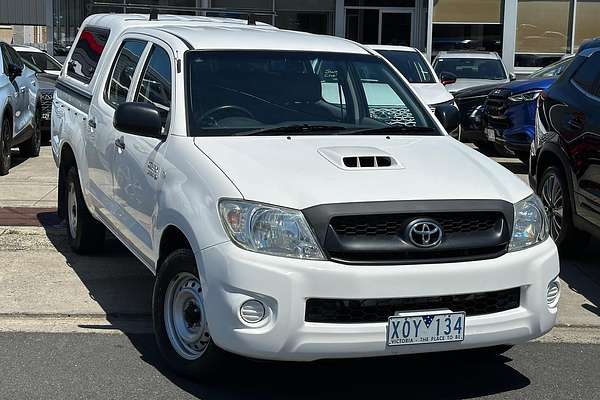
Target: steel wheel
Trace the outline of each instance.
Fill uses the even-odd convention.
[[[542,185],[541,197],[549,220],[551,237],[556,241],[558,240],[563,228],[563,217],[564,213],[563,192],[559,179],[554,173],[548,175]]]
[[[204,304],[202,297],[200,281],[192,274],[185,271],[174,276],[167,289],[164,302],[164,316],[166,332],[174,350],[183,358],[189,360],[195,360],[201,357],[208,347],[210,340]]]
[[[69,231],[72,238],[77,238],[77,227],[78,209],[75,184],[74,182],[69,182],[68,187],[67,196],[68,218]]]

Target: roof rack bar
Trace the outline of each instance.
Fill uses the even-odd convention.
[[[150,11],[154,10],[161,11],[169,11],[188,12],[192,13],[199,12],[208,12],[228,15],[265,16],[277,16],[276,12],[272,10],[258,9],[244,9],[208,8],[184,6],[174,6],[155,4],[140,4],[125,2],[119,3],[97,2],[92,2],[87,6],[91,9],[99,7],[104,7],[113,8],[118,10],[122,10],[126,13],[128,8],[131,9],[146,10]]]

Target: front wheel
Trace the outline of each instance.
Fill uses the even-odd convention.
[[[40,152],[41,140],[41,117],[40,104],[36,108],[35,118],[33,124],[33,133],[31,137],[26,141],[19,145],[19,152],[22,157],[29,158],[38,157]]]
[[[226,353],[215,345],[210,335],[201,283],[198,276],[194,255],[191,250],[183,249],[175,251],[166,258],[159,270],[155,284],[153,296],[153,322],[156,341],[160,352],[170,368],[182,375],[194,379],[200,379],[217,371],[224,361]]]

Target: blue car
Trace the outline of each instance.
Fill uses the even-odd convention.
[[[541,92],[550,87],[571,62],[573,57],[569,56],[534,73],[525,80],[515,81],[498,87],[489,93],[485,105],[483,114],[484,128],[484,137],[489,142],[501,146],[513,153],[522,161],[527,164],[529,160],[529,151],[535,132],[536,101]]]

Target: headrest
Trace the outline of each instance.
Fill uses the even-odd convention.
[[[322,90],[320,78],[315,73],[287,73],[282,76],[281,81],[282,86],[281,90],[286,102],[293,103],[314,103],[318,101],[322,98]]]

